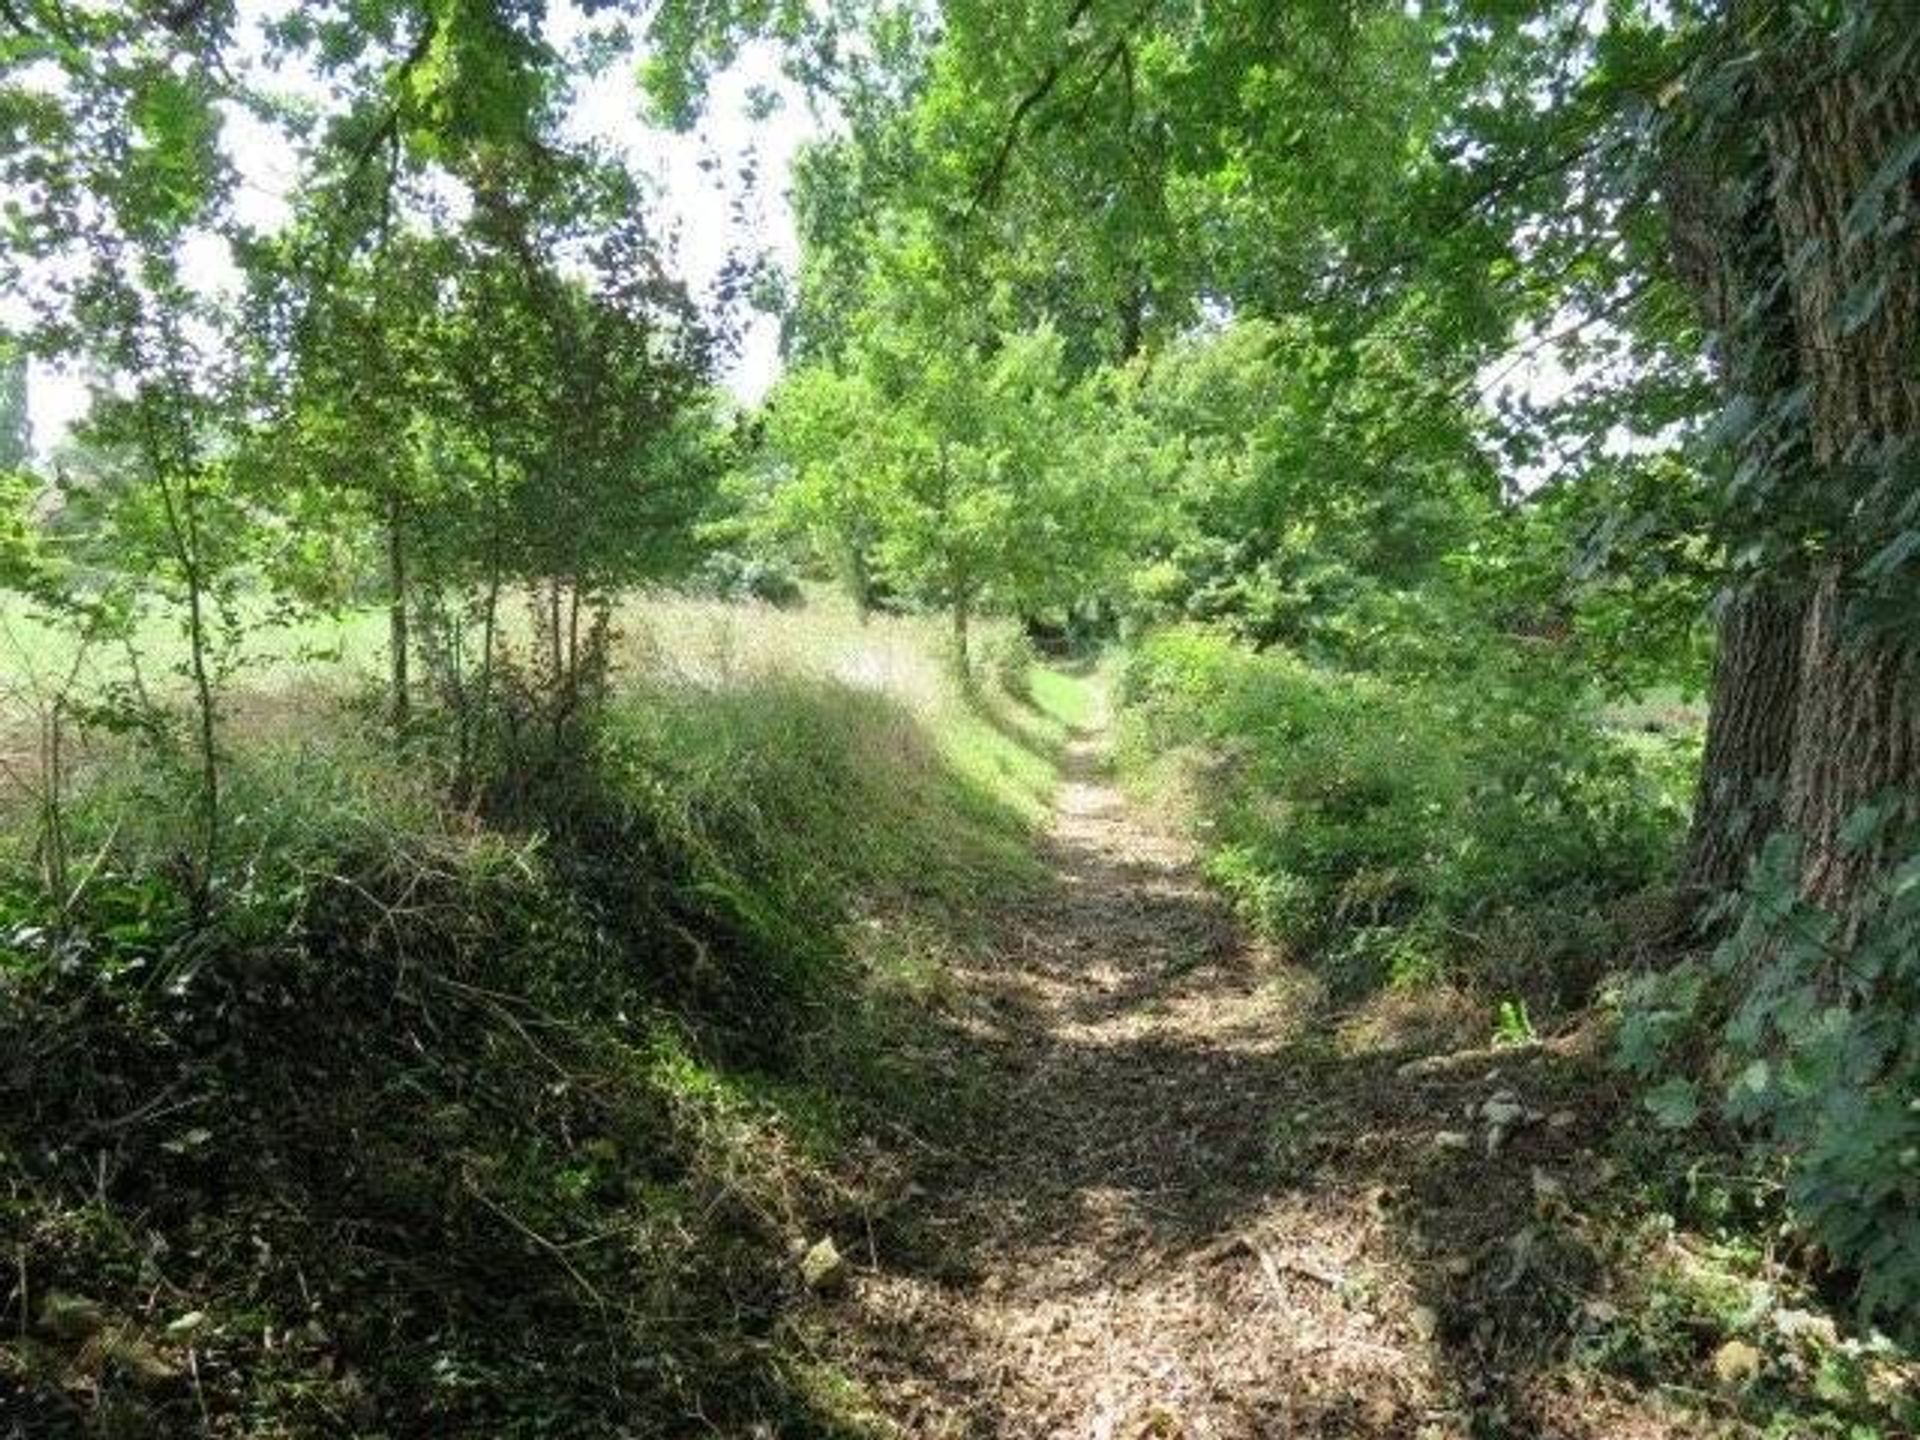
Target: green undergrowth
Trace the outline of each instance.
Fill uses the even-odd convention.
[[[1636,976],[1624,992],[1616,1058],[1641,1087],[1644,1113],[1679,1146],[1742,1140],[1749,1164],[1778,1172],[1783,1206],[1819,1252],[1829,1291],[1847,1297],[1860,1321],[1884,1326],[1912,1346],[1920,1342],[1920,1029],[1911,1021],[1920,993],[1920,836],[1891,829],[1895,806],[1864,806],[1849,826],[1843,845],[1885,845],[1891,861],[1849,915],[1832,914],[1802,897],[1799,848],[1782,835],[1767,844],[1724,909],[1727,921],[1717,945]]]
[[[1583,1002],[1622,942],[1633,898],[1663,881],[1683,824],[1692,768],[1684,745],[1621,740],[1566,685],[1517,658],[1487,657],[1477,669],[1441,680],[1338,671],[1275,649],[1258,653],[1191,627],[1150,636],[1130,657],[1122,681],[1122,764],[1140,784],[1183,793],[1207,844],[1209,872],[1263,936],[1321,968],[1341,991],[1443,979],[1483,995],[1491,1013],[1546,1015]]]
[[[65,907],[42,893],[31,834],[10,832],[0,865],[0,1423],[37,1436],[184,1434],[322,1436],[856,1433],[795,1340],[806,1301],[791,1250],[826,1233],[850,1240],[892,1180],[889,1137],[966,1123],[967,1086],[919,1072],[902,1030],[937,1025],[941,966],[976,939],[988,898],[1034,882],[1032,835],[1068,724],[1038,700],[952,691],[917,705],[817,678],[761,674],[724,687],[641,683],[615,699],[584,770],[545,815],[490,819],[446,806],[421,763],[345,736],[256,743],[231,759],[225,858],[211,915],[195,920],[182,887],[183,783],[163,766],[113,766],[91,778],[67,820],[84,881]]]
[[[1502,1079],[1537,1100],[1541,1083],[1524,1059],[1544,1036],[1615,1032],[1616,981],[1636,960],[1636,939],[1672,921],[1665,890],[1694,771],[1690,737],[1626,730],[1521,656],[1439,679],[1328,669],[1281,650],[1256,653],[1197,628],[1151,635],[1130,654],[1120,685],[1120,764],[1132,783],[1184,806],[1212,875],[1250,924],[1289,958],[1322,974],[1337,1004],[1376,987],[1450,985],[1480,1005],[1487,1027],[1461,1044],[1517,1047]],[[1906,1094],[1845,1095],[1803,1060],[1788,1078],[1794,1098],[1823,1119],[1820,1145],[1789,1165],[1778,1150],[1754,1153],[1689,1084],[1671,1080],[1646,1107],[1620,1103],[1626,1077],[1592,1055],[1570,1070],[1557,1097],[1575,1129],[1612,1116],[1573,1176],[1533,1171],[1534,1209],[1509,1218],[1496,1280],[1481,1299],[1493,1347],[1515,1344],[1527,1361],[1591,1372],[1604,1384],[1664,1392],[1702,1434],[1875,1437],[1912,1434],[1920,1422],[1913,1355],[1853,1302],[1852,1254],[1806,1224],[1806,1189],[1819,1182],[1888,1250],[1912,1230],[1897,1180],[1843,1188],[1848,1172],[1807,1162],[1905,1142],[1887,1118],[1908,1107]],[[1692,1013],[1643,1007],[1624,1029],[1629,1040],[1662,1023],[1683,1043]],[[1803,1010],[1778,1009],[1779,1024],[1797,1018],[1813,1052],[1820,1030]],[[1693,976],[1684,965],[1660,972],[1668,993]],[[1754,989],[1751,1007],[1780,1007],[1778,992]],[[1483,1417],[1487,1435],[1519,1433],[1497,1417]],[[1583,1202],[1562,1203],[1569,1182]]]
[[[1593,1238],[1617,1284],[1607,1303],[1590,1306],[1573,1359],[1635,1383],[1711,1391],[1714,1408],[1738,1418],[1746,1432],[1774,1437],[1831,1436],[1857,1440],[1915,1433],[1920,1424],[1920,1368],[1912,1349],[1861,1318],[1820,1248],[1794,1219],[1788,1167],[1778,1161],[1752,1163],[1728,1135],[1681,1134],[1629,1121],[1613,1137],[1610,1167],[1619,1176],[1620,1202],[1590,1225]]]

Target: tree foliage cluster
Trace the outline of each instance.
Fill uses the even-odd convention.
[[[153,613],[178,622],[189,715],[182,731],[162,677],[139,676],[72,721],[102,721],[148,734],[162,759],[198,770],[194,885],[205,903],[221,881],[226,694],[260,626],[377,601],[388,612],[390,669],[384,703],[395,735],[443,763],[463,796],[575,743],[601,687],[615,593],[688,564],[730,440],[710,381],[722,335],[670,269],[645,182],[617,152],[570,137],[565,111],[588,61],[549,42],[544,6],[453,3],[297,6],[256,13],[214,3],[169,13],[29,4],[0,24],[0,106],[9,225],[4,264],[25,312],[18,343],[87,376],[92,404],[51,476],[19,497],[35,524],[7,553],[7,583],[100,654],[117,648]],[[263,220],[234,147],[282,146],[286,181]],[[624,32],[609,23],[581,43],[618,49]]]

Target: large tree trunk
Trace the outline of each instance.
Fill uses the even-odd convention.
[[[1804,628],[1797,734],[1786,799],[1787,822],[1803,841],[1801,887],[1804,897],[1853,923],[1884,857],[1876,844],[1846,844],[1842,837],[1850,817],[1870,803],[1887,802],[1890,819],[1920,820],[1920,654],[1910,639],[1864,635],[1847,627],[1841,567],[1835,565],[1824,574]]]
[[[1727,598],[1719,618],[1703,764],[1682,872],[1682,886],[1693,895],[1717,895],[1738,886],[1766,838],[1779,827],[1793,743],[1799,673],[1800,631],[1805,605],[1771,585],[1736,591]]]
[[[1856,922],[1882,860],[1875,847],[1842,839],[1849,818],[1869,803],[1889,801],[1909,819],[1920,818],[1920,645],[1912,627],[1874,628],[1854,623],[1858,565],[1888,537],[1873,521],[1900,486],[1920,434],[1920,167],[1908,151],[1905,173],[1887,168],[1920,128],[1920,73],[1898,16],[1887,16],[1888,34],[1854,63],[1800,54],[1771,77],[1775,104],[1766,130],[1779,177],[1776,199],[1800,344],[1800,365],[1811,387],[1812,457],[1823,486],[1831,492],[1838,531],[1824,561],[1802,639],[1800,693],[1785,818],[1803,840],[1801,892],[1821,907]]]
[[[1667,166],[1663,186],[1675,271],[1696,302],[1726,403],[1747,403],[1763,419],[1747,428],[1729,461],[1746,494],[1790,491],[1804,484],[1808,459],[1806,428],[1797,410],[1780,402],[1799,380],[1792,312],[1782,278],[1783,254],[1772,202],[1772,174],[1767,155],[1747,125],[1745,107],[1736,107],[1729,136],[1716,127],[1693,136]],[[1681,876],[1681,891],[1691,896],[1715,896],[1739,885],[1766,839],[1779,827],[1793,744],[1799,676],[1799,636],[1806,602],[1792,575],[1732,575],[1718,612],[1703,764]]]

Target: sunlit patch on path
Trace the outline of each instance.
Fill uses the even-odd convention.
[[[1435,1293],[1462,1264],[1409,1194],[1450,1101],[1395,1080],[1405,1054],[1353,1043],[1311,977],[1252,946],[1199,876],[1195,857],[1166,824],[1136,812],[1107,777],[1098,740],[1082,739],[1069,751],[1049,845],[1056,883],[1005,917],[1003,942],[961,976],[955,1040],[987,1053],[996,1100],[991,1134],[926,1177],[832,1314],[843,1365],[898,1434],[935,1437],[1069,1437],[1446,1436],[1474,1434],[1487,1379],[1458,1364],[1439,1335]],[[1591,1398],[1539,1434],[1679,1434],[1647,1416],[1612,1416]]]

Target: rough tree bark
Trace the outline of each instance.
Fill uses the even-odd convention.
[[[1801,893],[1829,911],[1856,921],[1882,857],[1841,839],[1848,818],[1865,803],[1891,798],[1913,819],[1920,819],[1920,645],[1912,630],[1869,629],[1854,623],[1851,588],[1861,562],[1883,538],[1859,523],[1906,475],[1920,436],[1920,164],[1909,146],[1920,130],[1920,57],[1897,16],[1888,16],[1890,33],[1857,60],[1800,54],[1773,69],[1767,139],[1777,173],[1776,203],[1799,339],[1799,364],[1810,386],[1811,455],[1822,483],[1834,495],[1841,528],[1821,567],[1802,638],[1800,691],[1786,801],[1786,821],[1803,839]],[[1861,213],[1874,185],[1876,213]]]
[[[1806,607],[1802,599],[1770,585],[1753,585],[1729,593],[1719,618],[1702,769],[1683,865],[1682,887],[1695,896],[1719,895],[1738,885],[1768,836],[1779,828],[1793,745],[1799,673],[1799,638]]]
[[[1726,402],[1746,401],[1760,418],[1738,442],[1732,464],[1760,490],[1781,490],[1803,482],[1808,461],[1807,433],[1797,411],[1778,402],[1799,381],[1791,307],[1783,282],[1783,255],[1771,197],[1773,177],[1765,150],[1754,143],[1742,106],[1730,121],[1691,138],[1667,166],[1663,187],[1674,267],[1709,333],[1713,364]],[[1681,875],[1682,892],[1697,897],[1717,895],[1739,885],[1766,838],[1779,827],[1792,752],[1799,677],[1799,633],[1807,605],[1792,576],[1769,575],[1732,576],[1719,606],[1702,770]]]

